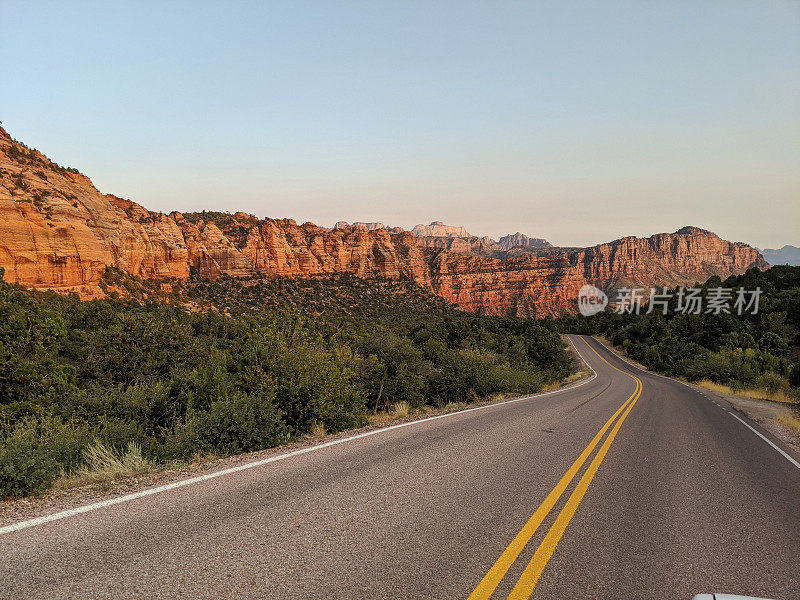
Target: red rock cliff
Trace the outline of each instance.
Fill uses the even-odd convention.
[[[609,290],[621,285],[669,285],[693,283],[714,274],[725,277],[753,266],[768,268],[761,255],[747,244],[725,242],[711,232],[689,227],[672,234],[661,234],[644,239],[631,237],[585,249],[548,248],[541,252],[496,258],[474,255],[482,240],[461,243],[455,237],[446,244],[423,243],[411,233],[403,230],[341,224],[331,230],[308,223],[300,225],[289,219],[262,219],[246,214],[197,213],[168,215],[152,212],[133,202],[99,192],[88,178],[72,169],[64,168],[14,140],[0,127],[0,267],[5,268],[5,279],[31,287],[75,290],[87,296],[97,293],[97,285],[107,265],[144,278],[187,278],[192,267],[202,275],[213,279],[220,275],[247,276],[258,272],[278,276],[310,276],[346,270],[359,276],[408,277],[467,310],[499,315],[512,314],[527,316],[574,312],[578,290],[587,281]]]
[[[582,268],[583,277],[598,286],[607,289],[628,285],[666,286],[687,285],[705,281],[709,276],[716,275],[725,278],[732,274],[739,274],[753,266],[763,269],[769,268],[759,251],[744,243],[726,241],[709,231],[687,226],[671,234],[664,233],[645,238],[628,237],[608,243],[568,253],[570,263]]]

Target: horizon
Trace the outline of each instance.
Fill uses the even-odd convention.
[[[589,246],[632,235],[644,237],[692,225],[765,250],[796,244],[800,210],[800,110],[800,10],[800,3],[777,0],[763,3],[725,1],[646,6],[631,1],[604,5],[573,1],[564,7],[468,4],[372,6],[368,4],[274,3],[268,8],[245,4],[223,7],[177,3],[141,12],[135,8],[3,2],[2,48],[7,79],[16,83],[0,99],[0,117],[13,137],[88,175],[101,191],[128,198],[155,212],[225,210],[332,226],[338,221],[379,222],[408,229],[437,220],[495,239],[516,231],[562,246]]]
[[[589,247],[611,242],[627,237],[647,238],[661,234],[673,234],[685,228],[691,227],[708,231],[724,240],[736,243],[741,242],[747,244],[760,251],[779,250],[785,248],[796,248],[792,243],[774,247],[761,247],[744,240],[730,239],[719,233],[708,228],[689,223],[681,226],[672,231],[655,231],[648,233],[627,234],[611,239],[607,239],[583,246],[576,244],[556,244],[546,237],[528,234],[521,231],[514,232],[509,229],[507,233],[495,236],[470,231],[466,226],[440,219],[434,219],[428,223],[420,222],[411,225],[405,224],[401,225],[376,221],[360,219],[349,221],[342,219],[330,224],[298,219],[288,215],[260,215],[237,209],[212,208],[196,210],[158,210],[152,211],[169,215],[175,212],[184,213],[200,213],[205,211],[227,213],[227,214],[244,213],[262,220],[267,219],[288,219],[300,224],[309,223],[313,225],[328,229],[334,228],[338,222],[346,222],[350,225],[378,223],[389,229],[399,227],[407,231],[411,231],[418,226],[427,226],[437,224],[458,228],[465,228],[470,236],[479,238],[488,237],[498,242],[503,237],[521,234],[531,238],[539,237],[551,243],[553,247],[567,248],[572,247]],[[102,194],[118,195],[113,192],[100,190],[90,175],[78,169],[83,176],[87,177]],[[17,139],[5,129],[1,120],[0,125],[16,142],[25,144],[24,140]],[[41,152],[51,160],[58,162],[41,149],[29,146],[33,149]],[[147,210],[154,210],[137,202]],[[131,201],[136,202],[133,198],[124,198]],[[75,165],[64,165],[70,167]]]
[[[415,228],[421,226],[428,226],[437,224],[455,228],[464,228],[471,237],[483,238],[488,237],[498,242],[502,237],[522,234],[530,238],[542,236],[529,235],[524,232],[508,230],[508,232],[497,236],[492,236],[471,231],[466,226],[440,219],[435,219],[429,223],[419,222],[412,225],[401,225],[361,219],[346,221],[342,219],[330,224],[298,219],[288,215],[260,215],[241,210],[217,208],[194,210],[153,210],[148,207],[136,202],[148,210],[168,215],[177,212],[183,214],[210,212],[217,212],[233,215],[237,213],[245,213],[260,220],[269,219],[281,220],[288,219],[302,225],[307,223],[327,229],[332,229],[340,222],[345,222],[349,225],[362,224],[379,224],[389,229],[398,227],[410,232]],[[693,224],[688,223],[677,228],[673,231],[654,231],[650,233],[627,234],[611,239],[607,239],[583,246],[575,244],[554,244],[547,238],[542,238],[554,247],[569,248],[589,247],[613,242],[626,237],[648,238],[660,234],[674,234],[683,229],[691,227],[707,231],[729,242],[742,242],[760,251],[779,250],[787,247],[796,248],[791,244],[784,244],[779,247],[760,247],[743,240],[730,239],[710,229]],[[53,162],[59,163],[41,149],[28,145],[22,140],[16,138],[4,128],[1,120],[0,125],[11,137],[15,142],[24,144],[34,150],[38,150]],[[90,175],[78,169],[83,176],[87,178],[97,187]],[[102,194],[120,196],[109,191],[101,190],[97,188]],[[137,202],[134,198],[123,198],[130,201]],[[61,165],[76,168],[72,165]]]

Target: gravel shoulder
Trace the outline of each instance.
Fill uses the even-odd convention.
[[[783,416],[789,416],[797,412],[797,407],[792,405],[763,399],[756,399],[713,391],[690,383],[689,385],[709,398],[716,399],[722,406],[738,412],[758,423],[775,438],[784,443],[800,454],[800,436],[779,423],[778,419]]]

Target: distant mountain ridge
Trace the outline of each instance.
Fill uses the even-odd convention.
[[[467,231],[435,222],[425,232],[445,233],[444,237],[420,237],[402,229],[362,223],[325,228],[309,223],[299,225],[291,219],[263,219],[240,212],[158,213],[146,209],[132,201],[100,193],[86,176],[53,163],[45,156],[14,140],[0,127],[0,261],[6,280],[30,287],[76,292],[85,298],[103,295],[99,283],[107,266],[148,279],[188,279],[191,270],[212,280],[224,275],[246,277],[261,273],[273,276],[305,277],[344,272],[367,278],[377,274],[391,278],[406,277],[466,310],[498,315],[541,316],[576,312],[578,290],[588,282],[610,292],[620,285],[683,285],[705,280],[712,275],[726,277],[752,267],[769,268],[759,251],[745,244],[725,241],[708,231],[692,227],[644,238],[628,237],[588,248],[516,247],[496,258],[470,251],[497,243],[488,238],[454,236]]]
[[[766,249],[760,250],[766,261],[771,265],[783,265],[800,266],[800,248],[792,245],[785,245],[779,249]]]
[[[351,224],[345,221],[339,221],[335,224],[334,229],[346,229],[350,227],[364,228],[370,231],[384,229],[389,229],[383,223],[377,222],[354,222]]]
[[[447,225],[440,221],[436,221],[427,226],[417,225],[412,229],[412,233],[420,238],[420,244],[428,248],[438,248],[466,254],[494,258],[502,258],[510,251],[514,249],[528,249],[551,248],[552,246],[548,241],[540,238],[531,238],[519,232],[501,237],[498,242],[488,236],[480,237],[468,233],[465,227]]]

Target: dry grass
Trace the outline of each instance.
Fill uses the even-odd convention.
[[[574,373],[570,375],[563,381],[561,385],[565,385],[584,378],[590,376],[591,376],[592,372],[588,370],[584,369]]]
[[[315,420],[312,423],[310,429],[309,434],[312,438],[316,439],[325,437],[327,433],[324,423]]]
[[[798,402],[796,398],[788,394],[784,390],[773,391],[756,388],[740,388],[734,389],[729,386],[708,380],[703,380],[697,383],[699,386],[716,392],[756,399],[762,399],[789,404],[797,404]]]
[[[410,405],[404,401],[399,402],[395,403],[391,406],[391,412],[394,418],[404,418],[409,416],[411,411]]]
[[[368,415],[368,424],[371,426],[382,425],[391,421],[396,417],[390,413],[381,411],[377,413]]]
[[[563,385],[562,382],[556,381],[551,381],[543,385],[539,393],[548,392],[558,389]],[[563,382],[566,383],[566,380]]]
[[[571,374],[563,380],[559,381],[550,381],[543,385],[540,392],[548,392],[556,390],[571,383],[590,375],[592,373],[587,370],[582,370]]]
[[[92,484],[109,485],[113,482],[120,479],[150,472],[155,469],[155,464],[142,456],[141,447],[138,443],[132,441],[128,443],[124,450],[119,452],[112,447],[108,447],[100,441],[96,441],[83,452],[84,464],[72,473],[62,474],[55,486],[62,488],[69,488]]]
[[[467,405],[462,402],[454,402],[450,401],[443,408],[447,412],[454,411],[465,409]]]
[[[800,414],[796,413],[787,413],[789,414],[779,415],[776,420],[779,424],[792,431],[796,434],[800,436]]]

